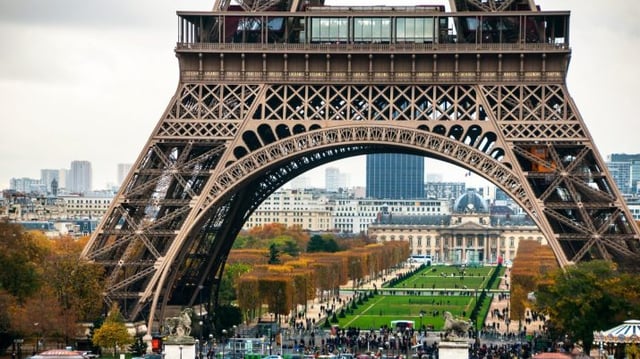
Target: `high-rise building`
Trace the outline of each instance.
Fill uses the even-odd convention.
[[[91,163],[88,161],[72,161],[70,170],[69,175],[69,186],[68,190],[73,193],[84,193],[88,192],[92,190],[92,172]]]
[[[68,189],[70,186],[69,179],[70,181],[69,169],[64,169],[64,168],[59,170],[58,188]]]
[[[340,176],[340,172],[339,168],[335,167],[329,167],[325,169],[325,188],[327,192],[338,192],[340,185],[339,181]]]
[[[53,193],[52,184],[55,179],[56,183],[56,187],[58,186],[57,185],[60,181],[59,175],[60,171],[57,169],[41,169],[41,178],[40,176],[41,181],[46,187],[47,194],[48,193]]]
[[[18,192],[25,193],[45,193],[46,190],[44,184],[40,181],[42,180],[23,177],[24,178],[10,178],[10,189]]]
[[[618,187],[623,194],[634,194],[640,191],[638,184],[640,181],[640,154],[610,154],[607,165],[612,176]]]
[[[117,181],[116,186],[121,186],[129,172],[130,172],[132,165],[133,164],[122,164],[122,163],[117,165]]]
[[[629,162],[608,162],[607,166],[618,188],[623,194],[627,194],[632,193],[631,178],[631,168]]]
[[[342,189],[345,189],[349,187],[349,177],[348,173],[341,173],[339,168],[333,167],[329,167],[325,169],[325,187],[327,192],[338,192]]]
[[[384,153],[382,154],[371,154],[366,156],[366,192],[368,198],[387,199],[415,199],[424,198],[424,157],[415,155],[391,153]]]

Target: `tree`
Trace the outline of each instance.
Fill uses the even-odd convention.
[[[339,251],[340,247],[334,238],[324,238],[319,235],[315,235],[311,237],[308,243],[307,252],[311,253],[316,252],[329,252],[333,253]]]
[[[319,235],[313,235],[310,239],[308,243],[307,250],[308,253],[317,252],[323,252],[324,250],[324,245],[325,243],[323,238]]]
[[[40,286],[38,264],[41,263],[46,252],[46,246],[37,233],[33,232],[25,232],[23,228],[19,225],[5,222],[0,222],[0,269],[0,289],[3,289],[21,301],[38,290]]]
[[[218,293],[219,302],[223,304],[230,303],[234,302],[237,298],[235,285],[238,283],[238,279],[241,275],[250,271],[252,267],[251,265],[243,263],[228,263],[225,268],[220,285]]]
[[[221,305],[216,308],[214,319],[214,326],[220,335],[222,329],[226,329],[242,323],[242,314],[240,308],[232,305]]]
[[[581,341],[587,353],[590,349],[593,341],[593,332],[597,330],[604,330],[618,324],[626,316],[640,314],[637,303],[633,303],[625,292],[638,290],[638,278],[618,272],[614,263],[606,261],[590,261],[568,267],[565,271],[559,270],[552,272],[543,279],[536,292],[536,308],[549,316],[549,326],[557,333],[549,333],[556,337],[568,335],[575,341]]]
[[[84,245],[84,241],[77,241],[70,237],[63,237],[53,242],[53,249],[42,264],[44,282],[54,290],[56,297],[64,309],[68,311],[74,311],[79,319],[83,321],[90,321],[100,316],[103,306],[102,299],[100,294],[103,290],[103,268],[95,264],[82,260],[80,254]]]
[[[73,309],[64,308],[60,303],[56,297],[53,290],[50,286],[43,286],[36,294],[26,299],[22,305],[18,305],[11,308],[11,317],[13,329],[18,333],[27,337],[56,339],[68,345],[68,339],[73,338],[77,335],[78,331],[77,315]]]
[[[268,263],[271,264],[280,264],[281,262],[279,256],[279,251],[275,243],[272,243],[269,247],[269,259]]]
[[[147,352],[148,346],[146,342],[145,343],[142,336],[137,336],[133,344],[129,347],[129,351],[136,355],[137,356],[141,356]]]
[[[297,257],[300,253],[300,249],[297,242],[290,238],[286,238],[281,245],[282,250],[283,252],[288,254],[293,257]]]
[[[115,357],[118,348],[123,348],[128,345],[133,344],[134,340],[132,336],[129,334],[125,325],[124,319],[121,314],[117,305],[114,305],[110,311],[105,321],[101,327],[95,331],[92,340],[94,344],[103,348],[113,348],[113,354]]]
[[[88,238],[74,239],[70,237],[63,237],[53,240],[36,231],[26,232],[21,226],[0,221],[0,290],[0,348],[5,348],[16,336],[36,338],[43,336],[67,343],[78,334],[78,321],[91,321],[99,315],[102,309],[102,300],[100,295],[103,291],[101,268],[80,259],[80,254]]]
[[[551,271],[559,269],[554,253],[550,247],[534,240],[521,240],[518,245],[518,252],[515,258],[511,269],[510,320],[520,320],[524,319],[526,309],[532,307],[528,299],[528,293],[534,292],[541,276]]]
[[[237,291],[238,304],[244,314],[244,318],[247,322],[251,321],[258,316],[257,310],[260,308],[262,298],[260,297],[258,279],[254,276],[246,275],[238,278]]]
[[[10,295],[7,291],[0,289],[0,353],[2,349],[8,347],[12,342],[12,331],[11,320],[9,312],[9,308],[13,308],[16,305],[14,296]]]
[[[332,253],[340,251],[340,248],[338,244],[335,240],[334,238],[328,238],[325,242],[325,251],[328,252]]]

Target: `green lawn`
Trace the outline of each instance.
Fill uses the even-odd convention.
[[[455,316],[468,318],[476,302],[476,294],[486,287],[494,267],[465,268],[464,276],[460,268],[448,266],[427,267],[393,286],[384,288],[380,291],[385,293],[385,289],[402,289],[399,294],[391,295],[377,295],[365,301],[355,309],[350,308],[345,311],[346,316],[342,318],[338,317],[340,327],[358,327],[362,329],[378,329],[384,325],[389,326],[392,320],[413,320],[417,328],[421,325],[431,326],[436,330],[440,330],[444,324],[443,311],[449,311]],[[439,295],[441,291],[437,291],[434,296],[429,292],[413,295],[411,289],[423,290],[433,288],[449,290],[449,295]],[[480,310],[482,322],[489,308],[491,297],[487,297]],[[452,290],[464,288],[470,289],[469,293]],[[492,287],[497,288],[499,280]],[[503,268],[498,277],[504,274]]]
[[[461,288],[465,286],[470,289],[483,289],[490,277],[492,271],[496,267],[485,267],[463,268],[452,266],[433,266],[426,267],[412,276],[393,286],[390,288],[446,288],[450,289]]]

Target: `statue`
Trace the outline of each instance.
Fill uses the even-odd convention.
[[[455,319],[451,313],[445,310],[444,315],[445,321],[443,329],[445,332],[445,337],[449,337],[452,334],[457,337],[467,336],[466,335],[471,327],[472,323],[470,321]]]
[[[193,308],[186,308],[181,311],[179,316],[173,317],[165,318],[164,323],[164,329],[167,334],[172,337],[182,338],[183,337],[189,337],[191,330],[191,316],[193,312]]]

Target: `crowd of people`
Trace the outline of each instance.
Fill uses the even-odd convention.
[[[401,331],[385,326],[380,328],[363,330],[359,328],[332,328],[329,333],[316,327],[323,317],[329,317],[341,309],[349,306],[352,300],[356,300],[355,296],[337,296],[321,303],[316,303],[311,307],[312,317],[301,313],[289,323],[292,330],[289,343],[296,352],[309,355],[328,355],[346,352],[355,353],[368,353],[371,357],[384,358],[398,358],[411,357],[423,359],[438,359],[438,344],[443,338],[442,332],[409,329]],[[531,358],[532,352],[531,344],[527,339],[543,330],[544,316],[528,309],[524,319],[515,326],[511,321],[509,310],[509,295],[502,293],[494,297],[485,326],[479,332],[469,331],[465,339],[469,344],[469,359]],[[499,285],[503,289],[508,289],[509,274],[507,270]],[[395,280],[405,278],[418,268],[412,268],[398,275]],[[383,284],[369,283],[377,288]],[[381,278],[382,282],[388,278]]]

